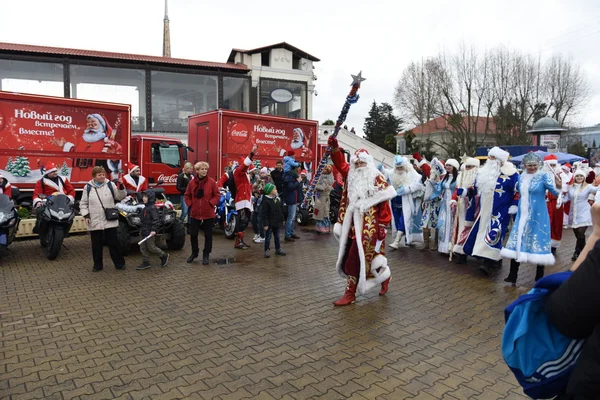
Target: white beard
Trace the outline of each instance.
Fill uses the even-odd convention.
[[[476,178],[477,184],[477,188],[480,193],[487,193],[495,189],[497,182],[497,180],[501,172],[501,162],[494,160],[488,160],[483,167],[479,168],[477,172]]]
[[[411,183],[409,178],[409,174],[408,173],[404,171],[402,172],[398,172],[394,170],[394,172],[389,176],[391,185],[396,189],[397,189],[402,186],[407,186]]]
[[[302,140],[297,140],[295,139],[291,141],[290,147],[295,150],[302,148],[303,146],[304,145]]]
[[[475,168],[468,170],[466,169],[460,173],[460,182],[459,186],[463,188],[467,188],[473,186],[478,170],[477,168]]]
[[[103,140],[106,136],[105,132],[99,129],[97,130],[91,129],[87,129],[84,133],[82,137],[86,143],[94,143],[98,141]]]
[[[374,167],[370,166],[367,166],[351,170],[348,176],[348,204],[352,206],[358,205],[359,201],[372,197],[378,190],[375,184],[377,177],[382,174]]]

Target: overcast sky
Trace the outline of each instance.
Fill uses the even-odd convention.
[[[372,101],[392,103],[394,89],[404,67],[410,62],[433,56],[442,49],[453,50],[463,41],[483,49],[501,44],[528,54],[539,54],[544,58],[556,53],[565,54],[583,66],[592,85],[594,95],[576,122],[585,126],[600,124],[600,0],[461,0],[457,1],[427,0],[415,1],[385,0],[309,0],[294,2],[275,0],[248,1],[244,0],[207,1],[203,0],[169,0],[172,57],[225,62],[232,48],[254,48],[285,41],[321,59],[315,66],[317,96],[314,100],[313,118],[322,121],[337,118],[351,81],[350,75],[362,70],[367,80],[360,89],[361,100],[351,108],[346,124],[360,132]],[[102,1],[72,0],[0,0],[2,19],[0,26],[0,41],[63,47],[155,55],[162,55],[162,32],[164,0],[106,0]]]

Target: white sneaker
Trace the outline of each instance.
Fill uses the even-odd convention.
[[[257,240],[257,243],[263,243],[265,242],[265,238],[263,238],[259,236]]]
[[[255,234],[253,238],[253,242],[257,243],[257,240],[260,236],[257,234]]]

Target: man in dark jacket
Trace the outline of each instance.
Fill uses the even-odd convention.
[[[158,231],[160,222],[158,211],[155,206],[155,193],[150,190],[142,193],[142,199],[145,205],[141,215],[141,223],[140,232],[141,236],[144,240],[140,245],[140,250],[142,254],[142,264],[135,269],[141,270],[150,268],[149,254],[154,254],[159,256],[161,261],[161,266],[166,267],[169,257],[169,255],[156,246],[155,241],[156,232]]]
[[[283,162],[281,161],[277,161],[275,169],[270,172],[270,175],[272,180],[276,187],[277,191],[279,194],[283,193]]]
[[[564,335],[573,339],[588,338],[570,376],[566,395],[560,398],[577,400],[600,399],[600,290],[600,225],[600,204],[596,203],[592,208],[593,231],[585,247],[571,269],[573,273],[570,278],[559,287],[547,300],[545,310],[554,326]]]
[[[298,167],[295,167],[284,173],[283,180],[283,198],[284,202],[287,206],[287,217],[285,231],[285,241],[295,241],[295,239],[300,239],[300,237],[295,234],[294,227],[297,205],[303,201],[303,194],[301,188],[301,183],[302,179],[298,173]]]
[[[270,258],[270,243],[271,235],[273,235],[275,244],[276,254],[284,257],[287,254],[281,250],[280,241],[280,230],[284,223],[283,212],[283,205],[281,200],[278,196],[277,190],[274,184],[268,182],[264,187],[263,192],[264,194],[261,206],[261,218],[264,226],[265,234],[264,254],[265,258]]]

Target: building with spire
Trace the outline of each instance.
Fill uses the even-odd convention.
[[[168,12],[168,0],[165,0],[165,13],[163,23],[164,24],[163,29],[163,57],[171,57],[170,34],[170,30]]]

